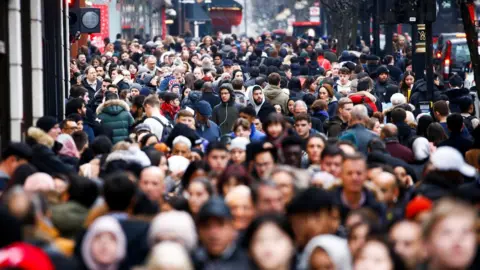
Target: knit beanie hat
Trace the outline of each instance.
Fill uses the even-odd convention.
[[[379,67],[378,67],[376,71],[377,75],[379,75],[385,73],[389,74],[389,71],[387,67],[383,65]]]
[[[202,100],[197,103],[193,105],[194,109],[201,115],[203,116],[210,117],[212,114],[212,110],[211,105],[207,102],[203,100]]]
[[[54,117],[50,116],[42,116],[37,122],[36,126],[41,129],[47,133],[57,124],[57,120]]]

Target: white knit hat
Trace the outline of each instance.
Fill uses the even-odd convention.
[[[406,103],[406,98],[403,94],[399,93],[396,93],[391,96],[390,100],[392,104],[392,106],[395,106],[400,105]]]
[[[235,137],[231,142],[230,146],[230,150],[236,149],[240,149],[245,151],[247,146],[250,142],[249,139],[248,139],[244,137]]]

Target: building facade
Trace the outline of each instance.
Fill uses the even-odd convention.
[[[0,148],[10,141],[19,141],[24,139],[26,130],[44,115],[50,115],[59,119],[63,119],[64,97],[68,86],[69,65],[68,12],[65,1],[53,0],[2,0],[0,4]]]

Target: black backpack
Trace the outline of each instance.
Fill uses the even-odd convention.
[[[467,117],[463,116],[463,121],[465,126],[471,135],[473,135],[474,128],[473,127],[472,120],[475,119],[476,119],[476,117],[472,115],[471,115]]]
[[[170,122],[164,123],[161,120],[161,119],[155,116],[150,117],[156,120],[163,126],[162,137],[163,138],[159,138],[161,142],[166,142],[166,141],[174,127],[173,126]]]

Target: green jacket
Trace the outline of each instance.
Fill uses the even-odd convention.
[[[74,238],[78,232],[82,230],[84,222],[88,214],[89,209],[82,205],[74,201],[70,201],[65,203],[52,206],[52,222],[59,231],[62,236],[68,238]]]
[[[130,113],[130,109],[127,103],[121,100],[117,99],[107,101],[99,106],[96,111],[98,120],[100,120],[100,124],[109,128],[113,131],[112,143],[114,144],[125,139],[129,137],[129,127],[134,124],[134,120]]]

